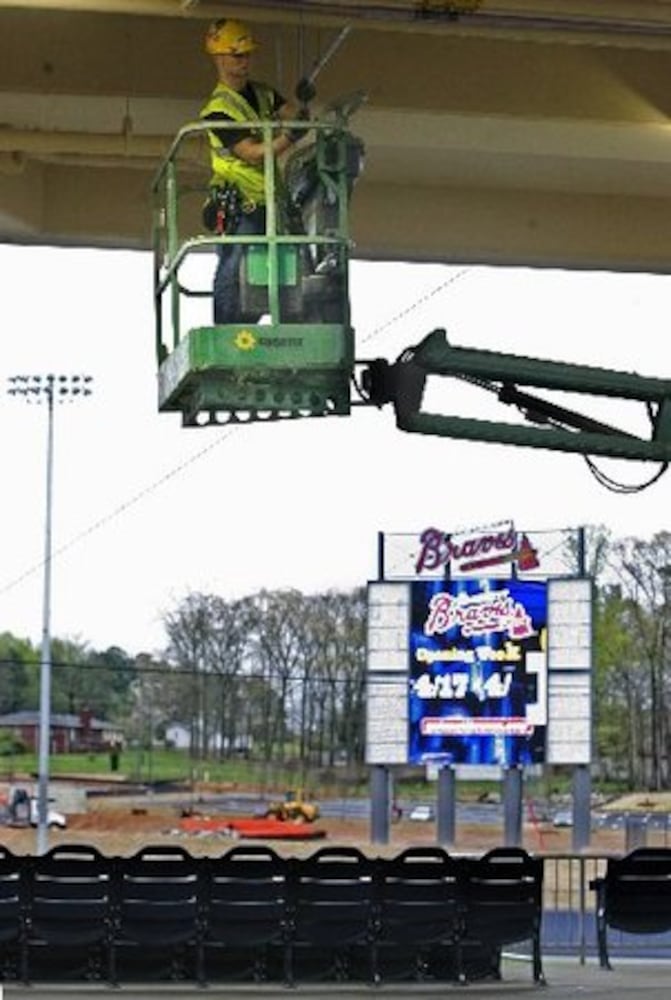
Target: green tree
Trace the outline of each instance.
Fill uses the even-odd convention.
[[[595,683],[594,687],[596,752],[602,775],[607,778],[623,778],[622,770],[631,789],[644,780],[643,762],[646,737],[645,707],[647,698],[647,678],[636,633],[636,609],[632,600],[624,596],[620,585],[611,585],[600,590],[597,596],[594,615]]]
[[[671,746],[671,731],[669,717],[671,674],[668,660],[671,619],[671,532],[659,532],[649,540],[630,538],[621,539],[614,548],[623,589],[631,600],[633,634],[636,638],[640,659],[645,668],[648,683],[646,703],[641,707],[646,715],[648,739],[645,751],[649,761],[648,784],[654,791],[669,787]]]
[[[0,636],[0,715],[29,708],[34,708],[33,695],[37,693],[37,665],[39,661],[39,655],[28,639],[20,639],[5,631]]]

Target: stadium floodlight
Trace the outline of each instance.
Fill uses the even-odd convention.
[[[46,853],[48,846],[49,763],[51,716],[51,589],[53,465],[54,403],[72,402],[75,397],[90,395],[92,391],[92,377],[88,375],[42,374],[20,374],[8,377],[10,395],[23,397],[28,403],[45,403],[47,408],[46,493],[41,657],[40,662],[40,686],[37,814],[37,840],[36,851],[38,855]]]

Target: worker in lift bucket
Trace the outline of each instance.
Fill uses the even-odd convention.
[[[266,234],[265,180],[264,176],[265,148],[262,130],[242,123],[240,128],[213,128],[208,131],[212,172],[210,194],[203,208],[203,222],[210,231],[228,235]],[[217,76],[216,86],[200,114],[201,119],[213,122],[244,123],[272,120],[289,121],[306,117],[308,112],[291,104],[274,87],[250,78],[251,58],[258,45],[247,25],[232,19],[219,19],[210,25],[205,38],[205,50],[212,58]],[[239,322],[239,270],[244,248],[242,244],[231,242],[217,245],[218,260],[214,281],[214,321],[216,325]],[[273,130],[272,151],[274,162],[307,133],[303,128]],[[276,179],[278,230],[282,228],[284,200],[278,171]]]

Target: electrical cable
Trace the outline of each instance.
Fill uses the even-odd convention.
[[[622,495],[631,495],[639,493],[656,483],[665,473],[669,466],[668,462],[662,463],[657,472],[648,480],[642,483],[629,485],[618,482],[598,468],[593,458],[587,454],[584,458],[588,468],[598,483],[610,491]],[[654,430],[655,413],[651,403],[647,400],[646,409],[651,426]]]
[[[199,677],[213,680],[220,679],[231,681],[268,680],[275,676],[260,669],[242,673],[221,673],[205,670],[194,670],[190,667],[182,666],[169,662],[161,662],[151,666],[143,665],[140,669],[136,665],[134,657],[128,657],[129,662],[121,667],[111,663],[86,661],[73,662],[56,660],[51,660],[51,667],[57,670],[62,669],[118,671],[122,673],[135,672],[135,680],[150,676],[158,676],[162,678],[183,676],[193,677],[195,673]],[[337,673],[329,675],[328,679],[315,676],[309,668],[301,671],[292,670],[281,675],[289,682],[342,685],[358,683],[359,677],[350,675],[343,676]],[[14,657],[0,658],[0,668],[17,667],[40,667],[39,659],[21,659]],[[395,683],[393,679],[387,683]]]
[[[434,289],[426,293],[409,306],[404,309],[365,336],[358,339],[360,344],[366,343],[373,339],[389,327],[408,315],[420,306],[434,297],[446,288],[460,280],[468,274],[473,268],[469,266],[462,268],[437,285]]]
[[[469,267],[463,267],[416,300],[410,305],[399,312],[364,336],[358,338],[358,343],[363,344],[369,342],[397,322],[434,297],[445,289],[463,278],[473,269]],[[365,403],[370,403],[370,398],[353,372],[351,379],[351,383],[358,397]]]
[[[212,450],[229,437],[231,433],[242,425],[236,425],[229,428],[215,440],[160,477],[148,486],[142,489],[108,513],[94,522],[81,532],[54,550],[51,557],[52,561],[72,548],[82,540],[101,528],[154,492],[166,483]],[[44,559],[27,569],[11,581],[0,588],[0,595],[5,594],[31,575],[44,567]]]
[[[584,459],[590,471],[599,484],[603,486],[612,492],[624,495],[629,495],[639,493],[651,486],[660,479],[667,470],[669,466],[668,462],[663,463],[656,473],[648,480],[642,483],[629,485],[617,482],[597,467],[593,459],[585,454]]]

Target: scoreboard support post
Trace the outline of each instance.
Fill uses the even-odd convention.
[[[390,839],[391,789],[391,782],[392,778],[390,768],[384,765],[378,764],[371,767],[371,842],[375,844],[388,844]]]
[[[574,767],[572,778],[573,808],[572,849],[577,853],[588,847],[590,842],[591,824],[590,816],[591,806],[591,777],[589,765],[579,764]]]
[[[438,774],[437,805],[437,840],[440,845],[449,848],[454,846],[456,838],[456,775],[455,768],[449,764],[440,768]]]
[[[504,847],[521,847],[523,842],[522,833],[523,774],[523,769],[518,766],[504,767],[503,776],[504,829]]]

